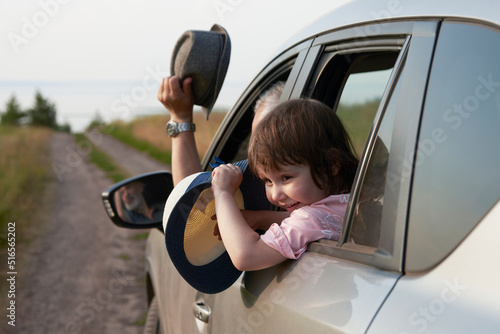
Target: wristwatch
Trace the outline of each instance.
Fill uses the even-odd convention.
[[[181,132],[189,131],[193,131],[193,133],[196,129],[195,124],[190,122],[186,123],[178,123],[171,120],[167,123],[166,127],[166,131],[169,137],[174,137]]]

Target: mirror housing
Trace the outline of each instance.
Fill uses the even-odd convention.
[[[110,187],[102,193],[102,201],[107,214],[114,224],[120,227],[136,229],[157,228],[163,230],[163,214],[165,203],[174,186],[171,173],[164,171],[158,171],[144,174],[124,180]]]

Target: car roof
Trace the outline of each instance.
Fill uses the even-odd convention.
[[[299,43],[304,40],[326,32],[337,30],[344,27],[366,23],[373,23],[413,18],[417,19],[446,18],[452,18],[462,20],[479,20],[495,25],[500,26],[500,3],[496,0],[479,0],[459,2],[455,0],[355,0],[342,5],[317,20],[291,38],[280,50],[283,50]]]

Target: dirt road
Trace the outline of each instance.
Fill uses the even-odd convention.
[[[70,134],[56,133],[53,139],[51,151],[56,181],[51,189],[49,215],[46,224],[41,224],[37,239],[22,256],[25,263],[24,272],[18,273],[17,313],[15,333],[142,333],[142,326],[134,323],[143,319],[147,307],[144,276],[144,260],[145,230],[132,230],[115,227],[107,217],[100,199],[101,192],[112,184],[102,171],[88,161],[88,153],[97,143],[101,148],[113,152],[115,160],[127,162],[124,166],[132,175],[167,168],[155,162],[147,163],[148,159],[137,152],[121,145],[106,137],[91,136],[93,143],[88,142],[76,144]]]

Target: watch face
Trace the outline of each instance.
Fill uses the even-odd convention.
[[[171,137],[175,137],[178,133],[186,131],[195,131],[195,124],[193,123],[176,123],[172,121],[167,122],[166,130],[167,134]]]
[[[176,134],[177,133],[176,128],[177,127],[173,124],[169,122],[167,124],[166,131],[169,136],[172,136]]]

